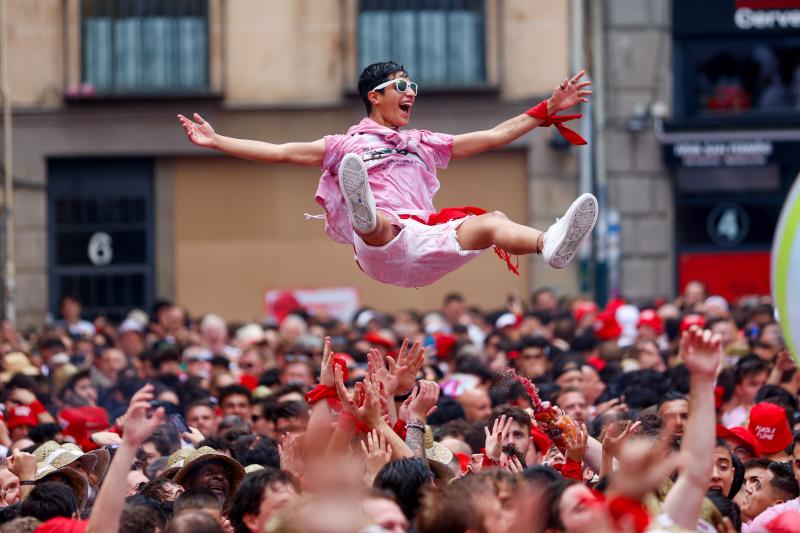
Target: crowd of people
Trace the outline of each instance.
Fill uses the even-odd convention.
[[[162,301],[149,313],[135,309],[118,325],[101,316],[87,322],[75,297],[63,297],[60,321],[26,333],[5,322],[0,329],[3,416],[0,427],[0,532],[378,532],[553,532],[732,531],[781,533],[800,530],[800,439],[798,411],[799,371],[784,345],[772,306],[766,297],[729,302],[693,281],[678,299],[634,306],[616,298],[602,308],[589,299],[564,297],[549,289],[504,302],[466,302],[460,294],[448,294],[439,309],[424,313],[363,308],[348,322],[309,312],[291,300],[270,323],[230,324],[215,314],[192,318],[180,305]]]

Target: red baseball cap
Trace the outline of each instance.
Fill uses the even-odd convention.
[[[695,325],[699,326],[702,329],[705,325],[705,320],[703,316],[698,314],[691,314],[684,316],[680,323],[679,330],[681,334],[686,331],[691,327]]]
[[[792,442],[792,433],[788,423],[785,410],[781,407],[775,404],[767,402],[761,402],[751,408],[748,429],[754,435],[758,442],[761,450],[765,455],[775,453],[787,447]]]
[[[582,301],[575,306],[574,313],[574,317],[576,322],[580,322],[589,314],[598,314],[599,309],[596,303],[591,301]]]
[[[734,439],[742,445],[750,449],[751,454],[756,457],[761,457],[761,451],[759,443],[755,435],[746,428],[740,426],[736,426],[732,428],[728,428],[718,423],[716,432],[718,437]]]
[[[641,311],[639,316],[639,320],[637,324],[637,328],[639,327],[646,326],[652,328],[659,336],[663,331],[663,324],[661,319],[658,315],[655,310],[650,309],[646,309]]]
[[[28,405],[15,405],[8,410],[6,428],[11,429],[22,426],[36,426],[38,423],[38,418],[31,407]]]
[[[394,348],[395,344],[392,340],[382,335],[378,332],[371,331],[365,334],[363,339],[371,344],[387,347],[385,348]]]
[[[57,419],[64,435],[73,438],[77,443],[81,443],[92,434],[109,428],[108,415],[104,408],[93,406],[81,406],[83,407],[69,408],[62,409],[58,414]]]

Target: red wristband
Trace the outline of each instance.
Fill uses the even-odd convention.
[[[366,433],[370,432],[372,428],[368,425],[356,418],[351,412],[343,410],[340,414],[338,424],[339,429],[347,433]]]
[[[581,118],[583,114],[564,115],[560,116],[554,115],[549,115],[547,107],[546,99],[524,113],[541,121],[540,126],[547,127],[554,125],[562,136],[571,144],[576,145],[584,145],[588,142],[580,136],[577,132],[563,125],[564,122],[576,119]]]
[[[406,427],[406,421],[398,419],[393,427],[393,431],[404,440],[405,440],[407,432]]]

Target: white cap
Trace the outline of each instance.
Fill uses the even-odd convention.
[[[119,334],[122,334],[130,332],[143,333],[144,329],[140,323],[136,319],[130,318],[126,318],[122,323],[119,328]]]
[[[501,329],[505,327],[511,326],[515,326],[517,323],[517,316],[510,312],[508,312],[501,315],[496,321],[495,325],[496,329]]]

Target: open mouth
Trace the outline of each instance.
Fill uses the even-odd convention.
[[[225,488],[221,485],[217,484],[209,484],[207,487],[209,490],[219,495],[224,498],[226,496],[226,492]]]
[[[722,492],[723,488],[721,485],[717,484],[711,484],[708,488],[708,490],[710,490]]]
[[[408,114],[410,113],[412,108],[412,104],[408,102],[402,102],[404,103],[400,103],[399,107],[403,113]]]

